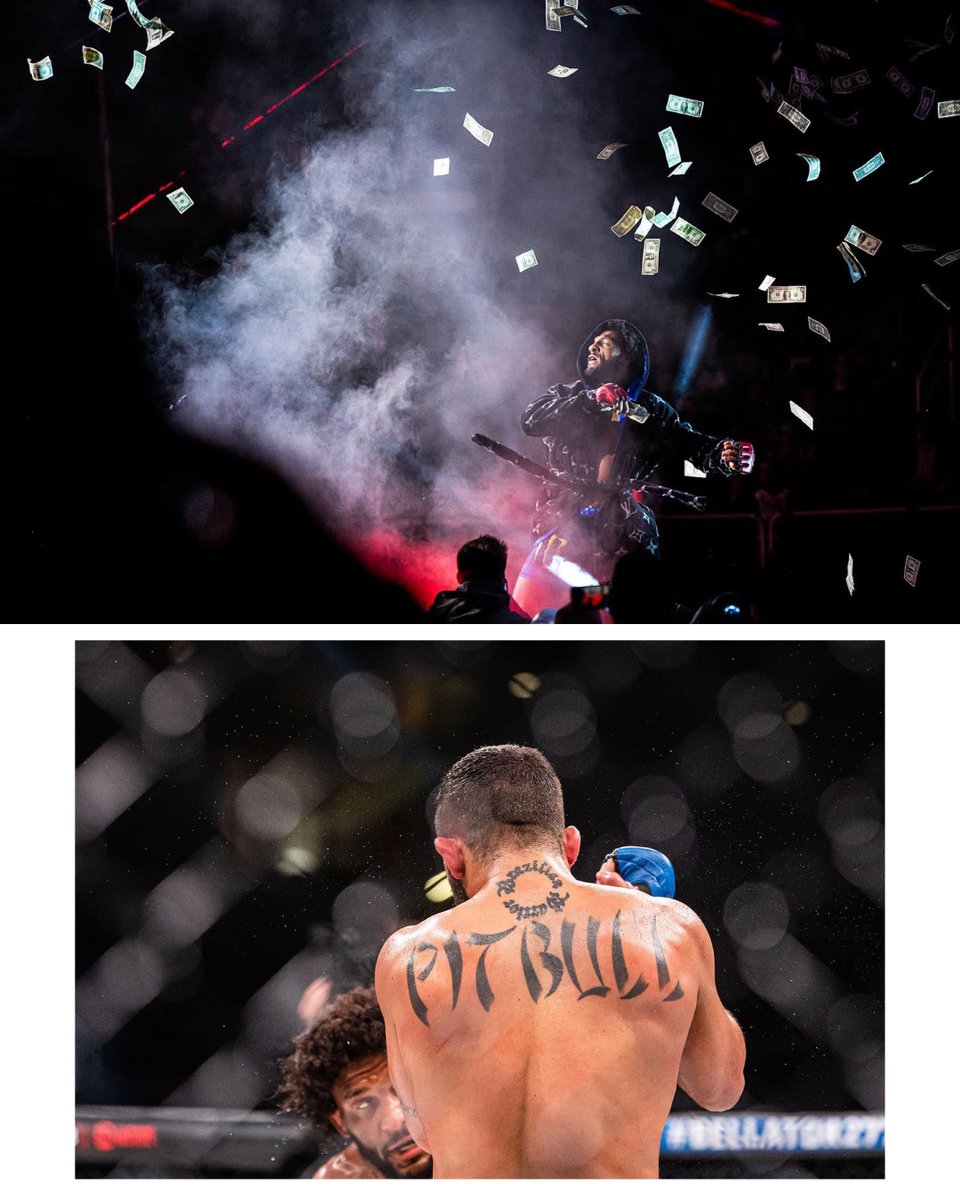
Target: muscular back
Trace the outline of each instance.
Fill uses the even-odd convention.
[[[473,899],[389,939],[378,964],[377,991],[386,1020],[391,1077],[408,1111],[411,1131],[434,1156],[434,1177],[655,1177],[660,1137],[677,1085],[682,1056],[708,969],[712,988],[712,963],[706,964],[695,915],[683,905],[630,890],[581,883],[521,854],[509,870],[492,879]]]

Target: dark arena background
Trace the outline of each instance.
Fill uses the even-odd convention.
[[[276,1111],[277,1062],[318,1002],[370,979],[385,936],[437,910],[426,888],[440,867],[430,824],[434,791],[445,769],[476,745],[517,742],[542,748],[562,779],[568,820],[584,834],[576,878],[591,880],[607,852],[623,844],[653,845],[673,859],[679,898],[699,913],[715,941],[719,994],[743,1026],[747,1044],[746,1091],[729,1113],[704,1113],[679,1092],[661,1144],[665,1178],[882,1178],[884,1171],[884,645],[879,642],[742,642],[191,642],[77,643],[76,1076],[78,1177],[293,1177],[340,1147],[329,1136]]]
[[[621,7],[587,0],[553,23],[543,0],[289,0],[145,0],[138,10],[174,32],[153,46],[122,0],[114,0],[110,31],[92,22],[88,0],[42,0],[13,7],[3,46],[4,201],[15,388],[6,401],[16,576],[7,598],[13,619],[418,621],[436,590],[453,585],[456,546],[487,531],[507,540],[511,586],[528,549],[536,480],[471,443],[478,431],[542,462],[542,444],[519,431],[519,413],[551,384],[575,378],[576,349],[597,321],[623,315],[645,330],[653,357],[649,384],[699,429],[755,443],[756,471],[731,480],[689,479],[682,460],[663,460],[658,482],[710,497],[703,515],[668,499],[657,503],[665,566],[675,597],[691,610],[724,589],[746,598],[762,621],[929,621],[955,616],[950,570],[958,529],[955,313],[960,300],[954,177],[960,142],[960,73],[952,3],[675,0]],[[632,204],[669,213],[676,197],[680,216],[706,234],[696,247],[663,226],[658,274],[642,275],[643,245],[610,229]],[[687,173],[671,176],[657,132],[672,127]],[[806,288],[804,303],[771,303],[762,282]],[[699,118],[665,109],[670,94],[701,101]],[[810,124],[803,132],[778,111],[786,101]],[[486,145],[463,126],[467,115],[493,135]],[[713,192],[726,216],[703,206]]]

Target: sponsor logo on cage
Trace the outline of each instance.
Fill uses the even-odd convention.
[[[90,1146],[99,1151],[110,1151],[122,1148],[149,1148],[158,1146],[156,1126],[143,1124],[119,1124],[109,1121],[98,1121],[91,1125],[76,1123],[76,1144],[80,1147]]]
[[[676,1152],[718,1152],[764,1150],[831,1152],[847,1150],[884,1150],[884,1116],[880,1114],[850,1114],[827,1116],[804,1115],[762,1116],[717,1116],[669,1117],[662,1138],[662,1150]]]

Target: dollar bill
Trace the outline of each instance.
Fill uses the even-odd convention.
[[[829,343],[831,340],[830,334],[826,326],[808,315],[807,320],[810,330],[822,337]]]
[[[952,44],[954,37],[954,32],[951,26],[952,17],[952,13],[947,16],[944,31],[944,40],[946,44]]]
[[[821,162],[819,157],[805,153],[797,152],[797,156],[803,158],[807,163],[808,167],[807,182],[813,181],[819,177],[821,169]]]
[[[859,282],[865,275],[865,271],[859,261],[844,241],[836,246],[848,268],[851,278],[854,283]]]
[[[128,11],[133,19],[143,28],[147,26],[152,19],[141,13],[135,0],[125,0]]]
[[[856,247],[863,252],[872,256],[875,255],[882,243],[881,239],[867,233],[852,224],[843,240]]]
[[[624,237],[639,222],[642,216],[642,209],[632,204],[617,222],[611,227],[611,231],[618,237]]]
[[[697,118],[701,117],[705,102],[671,94],[669,94],[665,110]]]
[[[854,594],[855,587],[853,573],[853,562],[852,555],[848,553],[848,559],[846,579],[845,581],[848,591],[851,596]]]
[[[917,120],[925,120],[932,108],[936,93],[934,89],[923,85],[921,92],[921,96],[913,115]]]
[[[802,93],[799,81],[795,74],[792,74],[788,82],[786,94],[786,99],[792,105],[797,106],[800,102]]]
[[[560,5],[559,0],[546,0],[545,9],[546,29],[549,31],[562,31],[561,18],[557,14],[556,10]]]
[[[789,401],[790,412],[794,415],[812,430],[814,429],[813,417],[799,405],[793,401]]]
[[[657,213],[652,220],[655,227],[662,228],[669,224],[675,219],[679,211],[679,198],[675,196],[673,204],[669,213],[661,212]]]
[[[649,238],[644,242],[642,263],[641,270],[642,275],[654,275],[658,273],[659,268],[660,238]]]
[[[947,253],[933,260],[937,266],[946,266],[960,259],[960,249],[958,249]]]
[[[28,67],[31,78],[37,81],[42,81],[53,77],[53,68],[52,61],[48,55],[43,58],[35,61],[28,59]]]
[[[559,64],[547,72],[548,75],[558,78],[565,78],[577,72],[578,68],[570,67]]]
[[[784,332],[784,326],[779,323],[769,323],[761,322],[757,324],[769,331]]]
[[[852,173],[855,181],[859,182],[864,178],[879,169],[885,162],[883,154],[879,152],[857,168]]]
[[[768,86],[765,81],[758,77],[755,77],[760,85],[762,97],[766,103],[770,103],[776,93],[775,85],[772,83]]]
[[[425,88],[418,88],[412,89],[416,93],[427,93],[442,94],[455,92],[455,88],[448,86],[437,86],[439,87]]]
[[[895,66],[891,66],[887,72],[886,77],[891,84],[905,96],[909,96],[916,90],[914,85],[910,83]]]
[[[681,159],[681,155],[678,147],[677,140],[672,127],[669,126],[658,132],[658,137],[661,142],[666,158],[667,166],[672,167],[680,163]]]
[[[596,156],[598,160],[607,160],[618,150],[629,144],[627,143],[611,143],[604,147]]]
[[[850,94],[860,90],[870,85],[871,81],[869,74],[865,69],[859,69],[843,75],[831,78],[831,90],[837,94]]]
[[[924,174],[909,182],[908,186],[916,184],[920,182],[927,177],[933,173],[932,168],[931,170],[924,173]]]
[[[732,298],[738,298],[740,294],[738,293],[715,293],[707,292],[707,295],[717,298],[729,299]]]
[[[494,136],[493,132],[485,128],[468,113],[464,117],[463,127],[467,129],[469,133],[486,146],[489,147]]]
[[[809,118],[785,100],[780,103],[777,112],[784,117],[802,133],[807,131],[811,123]]]
[[[903,244],[903,249],[912,252],[935,252],[935,248],[920,244]]]
[[[522,272],[539,264],[535,253],[532,249],[516,256],[516,261],[519,271]]]
[[[163,21],[158,18],[153,18],[143,27],[146,34],[147,41],[146,48],[149,51],[168,39],[174,35],[174,31],[165,25]]]
[[[775,280],[776,278],[767,274],[764,277],[760,285],[758,290],[766,291]]]
[[[841,118],[830,112],[829,109],[824,109],[824,115],[836,125],[847,127],[851,127],[858,124],[858,113],[854,113],[850,115]]]
[[[943,307],[947,311],[951,311],[951,306],[941,299],[940,297],[936,296],[926,283],[922,283],[921,286],[922,290],[927,293],[930,297]]]
[[[433,161],[433,177],[449,175],[450,169],[450,157],[436,158]]]
[[[916,587],[916,583],[919,569],[921,565],[921,561],[910,555],[905,555],[905,561],[903,578],[911,587]]]
[[[739,210],[721,199],[712,192],[708,192],[707,196],[703,199],[702,204],[706,208],[729,223],[733,221]]]
[[[764,142],[761,141],[749,147],[749,151],[754,165],[758,165],[769,160],[770,156],[766,149]]]
[[[92,65],[103,71],[104,59],[102,53],[94,47],[82,46],[82,59],[85,64]]]
[[[707,472],[699,470],[690,460],[684,460],[684,476],[692,478],[707,478]]]
[[[629,5],[618,5],[612,7],[611,11],[618,15],[642,15],[640,11],[634,7]]]
[[[103,0],[87,0],[90,4],[90,11],[88,15],[89,20],[103,29],[107,32],[111,32],[113,20],[113,8],[103,3]]]
[[[646,206],[643,210],[641,220],[634,231],[634,238],[638,241],[643,241],[651,229],[653,218],[655,214],[655,209],[650,206]]]
[[[136,87],[144,72],[146,60],[145,54],[138,50],[133,50],[133,64],[130,72],[125,80],[125,84],[128,88],[132,89]]]
[[[816,43],[816,49],[818,56],[822,62],[826,62],[830,57],[837,57],[848,60],[850,56],[846,51],[826,44]]]
[[[579,0],[569,0],[569,2],[561,4],[554,10],[558,17],[572,17],[575,22],[586,28],[588,23],[579,11]]]
[[[668,177],[678,176],[679,175],[684,175],[692,164],[692,161],[687,161],[681,163],[668,173]]]
[[[706,234],[695,226],[684,220],[678,218],[670,228],[676,234],[694,246],[699,246],[705,238]]]
[[[767,303],[806,303],[806,285],[771,285],[767,290]]]
[[[183,187],[171,191],[167,194],[167,198],[177,210],[181,214],[194,205],[194,202],[187,193]]]
[[[938,118],[947,118],[960,115],[960,100],[951,100],[947,101],[941,101],[937,103],[937,112]]]

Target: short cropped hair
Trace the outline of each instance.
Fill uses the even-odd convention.
[[[357,987],[339,995],[314,1024],[294,1039],[294,1052],[278,1062],[284,1079],[276,1094],[281,1111],[299,1113],[322,1130],[337,1107],[332,1095],[332,1089],[343,1070],[354,1063],[386,1052],[385,1026],[374,989],[370,987]]]
[[[457,556],[457,570],[469,580],[499,582],[506,576],[507,548],[505,543],[491,534],[486,534],[467,542],[460,547]]]
[[[543,848],[553,852],[561,849],[565,824],[561,784],[551,765],[539,750],[525,746],[507,744],[481,747],[458,760],[445,774],[438,790],[435,824],[437,836],[459,836],[481,862],[486,861],[500,848],[520,849]]]

